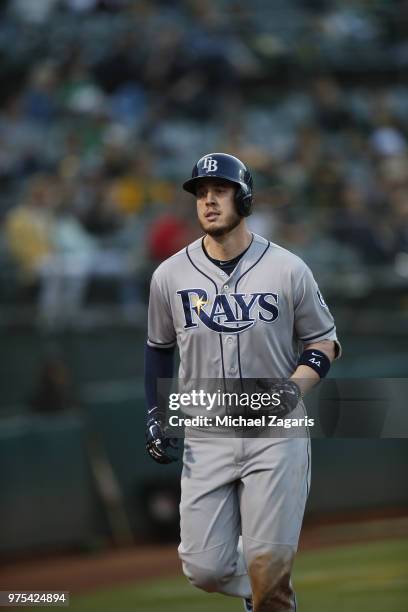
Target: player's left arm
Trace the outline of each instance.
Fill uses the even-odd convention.
[[[291,377],[296,383],[300,389],[303,396],[321,380],[320,374],[313,368],[303,363],[298,365]],[[309,351],[311,352],[306,354],[306,358],[313,359],[318,362],[326,357],[330,365],[336,356],[336,343],[331,340],[322,340],[322,341],[310,343],[304,345],[305,352]]]
[[[310,269],[304,264],[303,271],[295,276],[293,282],[293,287],[295,322],[295,332],[301,344],[301,351],[296,368],[291,377],[300,389],[303,395],[328,374],[333,361],[341,356],[341,346],[337,338],[335,323],[332,315],[322,295]]]

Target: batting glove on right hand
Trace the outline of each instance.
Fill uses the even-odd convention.
[[[177,457],[169,453],[167,449],[177,449],[177,438],[168,438],[165,434],[161,423],[158,416],[158,407],[151,410],[146,427],[146,450],[153,460],[161,464],[168,464],[172,462],[177,461]]]

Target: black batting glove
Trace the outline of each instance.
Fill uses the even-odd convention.
[[[177,439],[173,438],[169,438],[165,435],[159,416],[159,409],[156,407],[149,411],[146,427],[146,450],[153,460],[161,464],[168,464],[177,461],[177,457],[167,451],[171,449],[177,449]]]
[[[301,391],[298,385],[294,381],[293,379],[282,380],[277,382],[269,379],[257,379],[257,386],[266,391],[271,395],[278,395],[280,400],[279,404],[270,408],[269,413],[278,415],[278,416],[283,417],[292,412],[297,406],[301,397]]]
[[[301,391],[298,385],[292,380],[288,379],[289,380],[284,380],[278,383],[274,386],[273,392],[279,394],[280,398],[280,403],[277,407],[277,411],[279,415],[284,416],[292,412],[297,406],[301,397]]]

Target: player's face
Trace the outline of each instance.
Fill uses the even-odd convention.
[[[199,182],[196,192],[198,219],[201,227],[204,232],[211,236],[221,236],[227,234],[241,223],[242,217],[237,213],[234,199],[236,188],[231,182],[215,179],[204,179]]]

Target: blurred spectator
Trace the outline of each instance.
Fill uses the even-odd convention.
[[[256,204],[251,215],[248,219],[248,228],[255,233],[263,236],[268,239],[278,243],[283,239],[280,234],[279,221],[282,208],[287,207],[289,195],[286,190],[278,187],[266,188],[256,192]]]
[[[56,92],[58,80],[56,65],[51,62],[43,62],[33,67],[32,71],[29,76],[29,80],[27,84],[25,93],[23,97],[23,106],[26,118],[36,121],[48,123],[56,117],[58,109],[56,99]]]
[[[0,140],[2,147],[3,166],[7,167],[8,177],[17,181],[37,171],[46,171],[49,159],[48,142],[44,142],[44,133],[40,125],[31,121],[25,114],[22,96],[14,95],[7,100],[0,114]]]
[[[131,253],[127,253],[113,245],[104,245],[98,242],[97,238],[90,235],[72,213],[69,202],[64,202],[57,211],[53,237],[56,250],[56,255],[51,259],[47,270],[49,290],[54,289],[54,302],[58,307],[59,323],[67,323],[74,324],[82,320],[83,325],[87,325],[87,318],[83,308],[87,290],[91,281],[99,279],[113,282],[118,289],[119,301],[127,315],[138,302],[139,298],[137,284],[133,278],[136,267],[132,260]],[[50,302],[47,306],[47,317],[50,317]]]
[[[110,190],[106,181],[104,182],[105,190],[100,199],[95,198],[83,213],[82,218],[85,228],[93,235],[99,237],[104,237],[113,235],[122,227],[123,221],[122,215],[113,198],[114,193]]]
[[[104,55],[94,67],[93,71],[99,83],[106,93],[111,94],[121,89],[123,92],[126,86],[130,89],[131,85],[136,86],[140,81],[142,76],[141,72],[140,59],[138,62],[138,55],[137,40],[133,32],[129,32],[122,37],[114,41],[113,46],[109,47],[104,50]]]
[[[318,79],[314,82],[315,110],[316,118],[319,125],[324,129],[331,131],[338,131],[347,128],[351,118],[350,113],[347,108],[340,89],[332,78],[327,77]]]
[[[408,254],[408,182],[407,184],[393,190],[390,195],[390,203],[391,213],[390,217],[395,237],[395,249],[396,253],[400,253],[404,252]]]
[[[173,186],[171,182],[153,175],[153,167],[152,160],[146,152],[144,155],[139,155],[132,160],[124,171],[122,175],[112,181],[111,188],[111,198],[122,215],[126,216],[140,214],[144,208],[157,204],[171,204],[174,200],[175,195]]]
[[[375,153],[381,156],[396,156],[406,154],[407,144],[405,137],[397,128],[390,125],[385,125],[383,126],[379,126],[373,133],[371,137],[371,143]]]
[[[41,273],[41,269],[47,259],[54,251],[52,232],[53,217],[56,204],[50,178],[44,175],[38,175],[33,178],[27,188],[22,202],[8,213],[5,224],[5,230],[11,256],[16,260],[23,284],[36,282]]]
[[[333,216],[332,232],[334,237],[354,248],[361,256],[363,261],[368,264],[390,262],[395,255],[394,237],[390,229],[375,216],[373,212],[369,212],[364,191],[353,185],[347,185],[342,189],[340,207]]]
[[[311,208],[325,208],[329,210],[336,209],[339,205],[339,200],[343,177],[343,170],[341,158],[327,155],[321,158],[313,171],[309,175],[306,193],[308,197],[308,201]]]
[[[150,227],[147,239],[147,244],[148,254],[151,261],[157,263],[169,257],[180,250],[201,234],[197,226],[195,207],[192,202],[183,195],[177,205],[173,206],[170,211],[161,215],[154,219]]]
[[[66,73],[59,90],[59,96],[61,100],[61,104],[70,112],[84,115],[97,115],[107,111],[107,101],[103,92],[96,82],[83,57],[78,53],[73,55],[71,62],[65,67]]]

